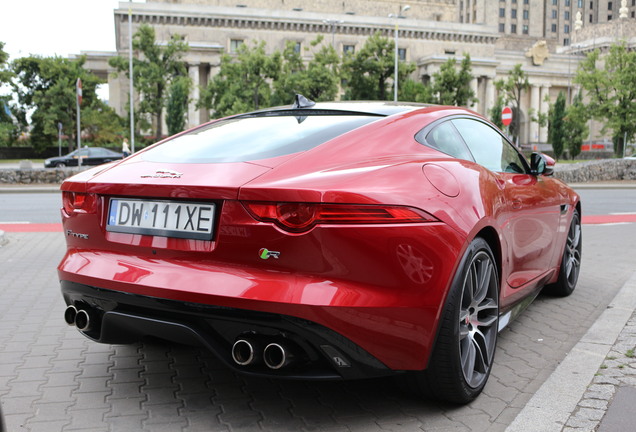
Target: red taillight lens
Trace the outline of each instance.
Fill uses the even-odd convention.
[[[91,194],[75,192],[63,191],[62,196],[63,209],[69,215],[75,212],[78,213],[96,213],[96,204],[97,200],[95,194]]]
[[[367,205],[294,203],[245,202],[244,206],[255,219],[266,222],[271,222],[288,231],[295,232],[302,232],[310,229],[317,224],[370,224],[415,223],[430,222],[437,219],[418,209],[408,207]]]

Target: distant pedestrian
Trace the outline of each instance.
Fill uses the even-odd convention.
[[[128,157],[130,154],[130,149],[129,147],[127,138],[124,138],[122,145],[122,151],[124,158]]]

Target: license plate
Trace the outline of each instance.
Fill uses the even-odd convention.
[[[124,199],[112,198],[110,202],[106,231],[169,237],[206,240],[212,239],[215,204],[207,203],[164,201],[156,201],[132,199]]]

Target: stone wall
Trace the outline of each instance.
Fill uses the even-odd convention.
[[[65,179],[87,168],[65,168],[45,169],[0,169],[0,185],[7,184],[59,184]]]
[[[608,159],[571,164],[563,164],[556,167],[554,176],[568,183],[582,183],[602,181],[636,180],[636,159]],[[88,168],[57,168],[55,169],[0,169],[0,185],[5,184],[60,184],[64,179]]]
[[[567,183],[583,183],[601,181],[636,180],[636,159],[608,159],[604,160],[592,161],[573,164],[560,165],[556,167],[554,176],[562,180]]]

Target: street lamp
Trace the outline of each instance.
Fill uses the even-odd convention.
[[[323,23],[330,26],[331,28],[332,42],[332,46],[335,50],[335,34],[336,26],[342,24],[343,22],[342,20],[330,19],[326,19],[322,20]]]
[[[395,18],[395,36],[394,59],[394,102],[397,102],[398,98],[398,18],[406,18],[402,15],[410,9],[410,5],[406,5],[401,7],[397,15],[389,14],[389,17]]]

